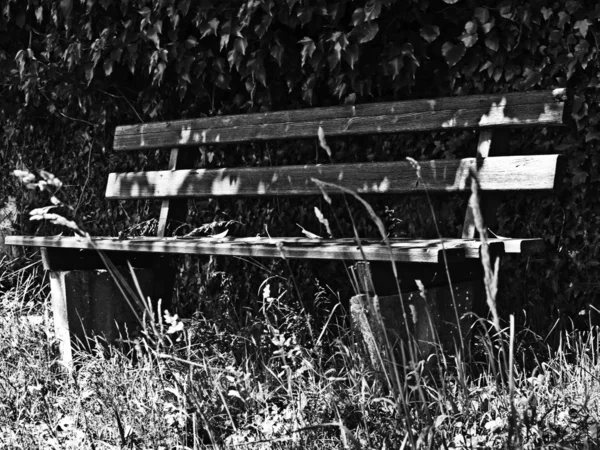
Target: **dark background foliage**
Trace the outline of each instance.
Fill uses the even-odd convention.
[[[143,222],[155,215],[157,206],[146,202],[133,205],[103,200],[104,185],[108,172],[158,167],[165,159],[164,152],[113,153],[111,140],[116,125],[192,117],[391,100],[568,87],[574,92],[572,129],[519,131],[511,133],[510,148],[525,154],[561,152],[569,163],[563,188],[556,194],[509,196],[500,208],[495,233],[505,236],[544,237],[554,249],[548,256],[508,260],[503,269],[502,304],[505,311],[525,313],[528,323],[541,332],[558,323],[585,322],[599,306],[598,247],[599,238],[598,113],[600,66],[598,55],[600,5],[594,1],[572,0],[547,1],[393,0],[197,0],[0,0],[0,177],[0,202],[15,196],[22,212],[44,200],[24,189],[9,174],[14,169],[49,170],[66,182],[63,197],[71,204],[80,223],[93,234],[114,233]],[[232,233],[299,235],[297,223],[312,231],[323,233],[313,211],[317,205],[343,233],[351,226],[344,202],[331,209],[320,199],[301,201],[269,199],[252,202],[195,202],[190,205],[195,225],[216,221],[233,221]],[[469,132],[433,133],[406,136],[366,137],[332,141],[333,159],[338,162],[459,157],[474,154],[477,135]],[[325,162],[327,157],[314,141],[299,141],[202,149],[198,164],[207,167]],[[393,236],[435,236],[434,219],[422,198],[405,200],[386,198],[375,201]],[[437,222],[445,236],[459,236],[464,199],[435,200]],[[20,232],[43,234],[51,231],[47,225],[30,224],[23,215],[18,226]],[[356,221],[367,236],[376,232],[360,208],[351,207]],[[339,277],[340,269],[320,262],[319,273],[329,281]],[[258,283],[247,281],[230,284],[241,293]],[[264,262],[278,270],[285,269],[283,262]],[[240,261],[221,263],[239,269]],[[214,266],[209,280],[220,276]]]

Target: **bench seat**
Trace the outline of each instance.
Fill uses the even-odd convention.
[[[114,237],[96,237],[90,238],[57,236],[47,237],[9,236],[6,240],[7,244],[37,247],[78,249],[166,254],[184,254],[252,257],[262,257],[300,259],[334,259],[358,261],[385,261],[435,263],[444,261],[444,251],[449,262],[457,262],[469,258],[479,258],[482,242],[478,239],[389,239],[390,249],[385,243],[375,239],[361,239],[360,248],[354,239],[314,239],[294,237],[285,238],[253,237],[238,238],[226,237],[213,238],[209,237],[133,237],[122,239]],[[491,251],[495,254],[533,253],[543,251],[545,247],[543,239],[510,239],[494,238],[488,240]]]

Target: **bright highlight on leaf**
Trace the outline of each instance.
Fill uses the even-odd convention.
[[[461,42],[456,45],[446,41],[442,48],[442,54],[446,60],[446,61],[451,68],[458,63],[466,53],[466,46]]]
[[[421,28],[420,33],[421,37],[430,43],[434,41],[440,35],[440,31],[438,26],[432,25],[426,25]]]

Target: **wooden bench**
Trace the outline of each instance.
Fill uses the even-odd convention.
[[[51,289],[56,329],[65,363],[71,360],[70,335],[82,338],[85,327],[114,339],[116,332],[114,320],[131,320],[131,314],[114,287],[107,287],[108,274],[93,270],[104,267],[93,249],[105,250],[117,266],[131,260],[133,266],[155,270],[139,273],[140,283],[168,298],[172,281],[163,255],[184,254],[279,258],[334,259],[349,261],[394,261],[402,266],[405,277],[432,280],[446,277],[443,262],[459,267],[470,260],[473,273],[479,264],[481,241],[477,239],[472,211],[468,208],[462,235],[443,239],[390,239],[388,244],[379,239],[363,239],[360,246],[352,236],[342,239],[313,239],[297,237],[168,237],[169,223],[185,223],[188,197],[247,197],[321,195],[324,182],[328,194],[342,193],[332,184],[363,194],[433,194],[469,191],[475,174],[482,192],[511,191],[552,191],[560,181],[560,157],[556,155],[500,156],[507,150],[504,129],[511,127],[547,127],[565,125],[567,97],[564,90],[484,95],[404,101],[215,117],[117,127],[113,150],[170,149],[169,167],[164,171],[110,173],[105,196],[110,199],[161,199],[162,203],[156,237],[94,237],[91,241],[75,236],[9,236],[6,244],[41,247],[45,268],[51,273]],[[452,132],[465,129],[479,130],[480,138],[477,154],[465,159],[419,161],[420,177],[410,161],[293,166],[195,169],[192,149],[202,146],[284,139],[317,138],[321,132],[327,139],[352,135],[430,131]],[[544,249],[544,240],[533,238],[492,239],[488,241],[496,254],[515,254]],[[161,274],[162,286],[157,287],[152,273]]]

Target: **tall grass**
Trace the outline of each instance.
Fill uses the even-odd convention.
[[[594,448],[599,444],[597,430],[599,415],[598,342],[600,335],[598,328],[564,335],[560,345],[546,361],[540,361],[533,370],[526,371],[521,361],[532,357],[512,339],[513,371],[508,384],[499,370],[498,348],[490,348],[495,341],[483,334],[475,338],[474,345],[484,348],[480,369],[472,370],[461,354],[439,357],[435,376],[417,364],[405,374],[403,393],[390,391],[374,371],[359,339],[350,331],[340,330],[330,321],[319,331],[319,345],[308,347],[294,339],[294,325],[303,318],[291,309],[276,318],[265,308],[266,326],[253,337],[227,333],[198,319],[184,321],[168,315],[147,333],[155,333],[152,339],[140,339],[135,347],[126,351],[110,347],[97,337],[94,354],[77,353],[78,370],[68,376],[57,365],[57,344],[47,318],[47,289],[40,286],[39,266],[16,270],[13,262],[5,260],[1,262],[0,339],[0,445],[4,448],[191,448],[366,448]],[[276,296],[264,289],[265,305],[283,306],[289,300],[287,292]],[[236,342],[238,357],[233,353],[231,342]]]
[[[405,343],[398,348],[387,332],[376,307],[371,310],[371,323],[383,333],[376,341],[378,364],[374,364],[360,334],[340,326],[346,313],[340,303],[322,324],[310,323],[310,342],[302,342],[297,333],[310,319],[296,292],[274,292],[268,279],[261,287],[262,305],[257,326],[249,332],[233,331],[219,321],[208,323],[200,314],[186,321],[168,313],[158,316],[137,287],[128,285],[108,260],[107,265],[130,304],[142,306],[139,320],[143,326],[142,336],[118,349],[97,337],[91,336],[93,353],[76,352],[76,370],[65,374],[58,363],[58,346],[49,320],[48,291],[37,264],[21,267],[6,258],[0,261],[0,445],[7,448],[83,448],[198,449],[202,448],[303,449],[545,448],[596,448],[599,444],[598,328],[564,334],[558,349],[547,349],[549,357],[525,364],[538,356],[524,347],[512,319],[504,329],[498,318],[474,320],[471,343],[459,342],[451,352],[436,341],[427,361],[419,358],[418,344],[408,328]],[[488,255],[487,282],[494,281],[496,270]],[[487,286],[488,302],[494,302],[495,286]]]

